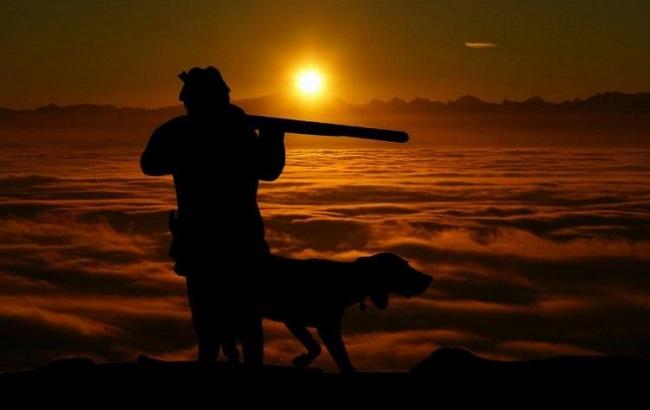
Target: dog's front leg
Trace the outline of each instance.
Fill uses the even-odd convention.
[[[349,357],[341,335],[341,326],[342,316],[336,320],[324,323],[317,327],[318,332],[333,359],[342,373],[354,373],[356,371]]]
[[[287,322],[286,325],[290,332],[304,345],[307,350],[308,351],[297,356],[291,362],[296,366],[305,367],[312,363],[321,353],[321,347],[311,334],[309,330],[302,324],[290,322]]]

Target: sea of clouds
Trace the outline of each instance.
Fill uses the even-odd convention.
[[[649,354],[650,346],[650,150],[615,149],[383,148],[373,149],[289,149],[285,171],[278,181],[262,184],[258,197],[266,224],[268,240],[275,253],[300,258],[318,257],[345,260],[381,251],[397,252],[419,269],[434,276],[434,284],[424,296],[411,299],[394,297],[387,311],[349,309],[344,322],[344,335],[354,363],[361,369],[407,370],[439,346],[461,346],[490,358],[512,359],[581,354]],[[168,257],[167,211],[176,205],[170,177],[150,178],[140,174],[138,149],[76,150],[0,147],[0,371],[29,367],[63,356],[88,356],[100,361],[126,361],[142,353],[169,359],[192,359],[196,352],[183,279],[173,274]],[[274,363],[287,363],[301,348],[279,323],[265,323],[267,360]],[[326,353],[316,364],[333,368]]]

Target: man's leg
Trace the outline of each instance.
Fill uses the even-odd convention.
[[[214,327],[214,313],[209,295],[207,295],[206,283],[197,275],[191,276],[186,277],[188,299],[192,314],[192,321],[198,341],[198,358],[201,363],[212,363],[216,362],[218,355],[219,343],[217,334]]]
[[[240,339],[245,363],[254,366],[262,366],[264,358],[263,321],[262,307],[260,298],[261,294],[258,283],[259,275],[263,274],[267,262],[266,255],[258,255],[247,260],[248,266],[241,270],[240,283],[240,305],[242,314],[239,321],[241,325]]]
[[[227,362],[233,364],[239,364],[239,351],[237,347],[236,340],[236,336],[229,334],[227,335],[223,335],[221,339],[221,347]]]
[[[217,319],[213,325],[217,330],[218,334],[218,343],[223,352],[226,361],[232,364],[236,364],[239,363],[239,352],[236,341],[237,329],[234,327],[235,323],[230,313],[231,309],[226,303],[223,303],[225,298],[222,296],[218,297],[216,316]]]

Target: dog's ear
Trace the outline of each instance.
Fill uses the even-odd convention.
[[[381,293],[376,293],[372,295],[370,295],[370,298],[372,302],[378,309],[382,310],[386,308],[388,306],[389,302],[389,293],[387,292],[379,292]]]

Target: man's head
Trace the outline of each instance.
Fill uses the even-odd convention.
[[[184,84],[179,96],[179,98],[183,103],[189,115],[199,115],[221,110],[229,104],[230,100],[229,94],[230,90],[217,69],[211,66],[204,68],[195,67],[187,72],[184,71],[178,75]]]

